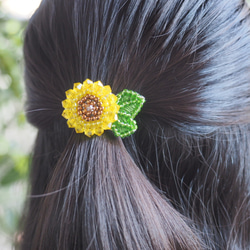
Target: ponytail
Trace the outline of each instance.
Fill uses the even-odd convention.
[[[53,172],[40,206],[37,216],[32,223],[34,228],[29,229],[34,232],[32,244],[22,249],[27,249],[100,249],[201,249],[198,238],[186,219],[177,212],[163,196],[159,194],[137,167],[125,148],[121,139],[110,136],[95,137],[90,140],[82,136],[72,134],[66,147]]]

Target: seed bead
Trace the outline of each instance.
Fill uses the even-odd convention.
[[[82,119],[88,122],[89,121],[95,121],[100,119],[104,109],[104,107],[102,106],[102,102],[99,101],[99,98],[93,95],[88,94],[82,98],[76,103],[78,103],[77,112],[78,110],[78,115],[81,116]]]

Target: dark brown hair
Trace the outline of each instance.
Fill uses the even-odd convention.
[[[43,0],[39,8],[30,20],[26,31],[24,48],[28,119],[38,130],[31,168],[31,178],[30,195],[24,215],[24,236],[20,247],[24,250],[33,249],[45,250],[93,249],[250,249],[250,153],[249,149],[250,143],[250,23],[249,10],[242,0],[145,0]],[[87,78],[111,85],[114,95],[126,88],[136,91],[146,98],[146,103],[136,119],[139,127],[135,134],[125,139],[117,138],[108,130],[103,136],[89,138],[68,128],[62,115],[61,101],[65,99],[65,91],[72,88],[74,82],[82,82]]]

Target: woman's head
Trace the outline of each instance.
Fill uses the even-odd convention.
[[[243,1],[235,0],[208,1],[202,0],[166,1],[66,0],[44,0],[29,22],[25,37],[24,51],[26,68],[25,73],[27,96],[27,116],[29,121],[39,129],[31,171],[31,194],[43,196],[31,198],[24,237],[24,249],[79,249],[83,248],[98,249],[122,248],[127,249],[182,249],[209,248],[244,247],[248,245],[249,213],[249,162],[250,60],[250,26],[249,11]],[[145,97],[146,102],[137,119],[139,129],[134,135],[123,140],[114,138],[108,131],[101,137],[87,138],[83,135],[79,135],[67,127],[65,119],[61,116],[62,110],[61,101],[65,99],[65,91],[72,88],[74,82],[82,82],[87,78],[109,84],[115,94],[125,89],[134,90]]]
[[[192,131],[193,126],[207,126],[228,125],[238,123],[247,123],[249,118],[245,115],[249,111],[248,98],[249,84],[246,78],[249,66],[248,17],[248,11],[243,6],[242,1],[222,1],[218,2],[210,1],[81,1],[61,1],[43,1],[40,7],[31,20],[29,24],[24,47],[26,63],[26,77],[28,96],[28,110],[36,110],[35,114],[30,112],[27,117],[38,127],[44,126],[49,117],[52,122],[61,118],[61,101],[65,96],[65,91],[72,88],[74,82],[81,82],[87,78],[94,80],[101,79],[104,83],[110,84],[115,94],[126,88],[139,92],[147,98],[143,113],[149,116],[155,116],[172,126],[189,127]]]

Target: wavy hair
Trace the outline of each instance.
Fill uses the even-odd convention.
[[[26,111],[29,122],[38,128],[31,167],[30,190],[22,227],[24,235],[19,248],[23,250],[130,249],[249,249],[250,245],[250,62],[250,22],[249,9],[242,0],[98,0],[44,0],[30,20],[26,31],[24,48],[27,101]],[[135,90],[146,98],[146,103],[137,118],[138,131],[126,139],[116,138],[108,131],[101,137],[88,138],[69,129],[62,115],[61,101],[65,99],[65,91],[72,88],[74,82],[82,82],[87,78],[98,80],[110,85],[115,94],[125,89]]]

